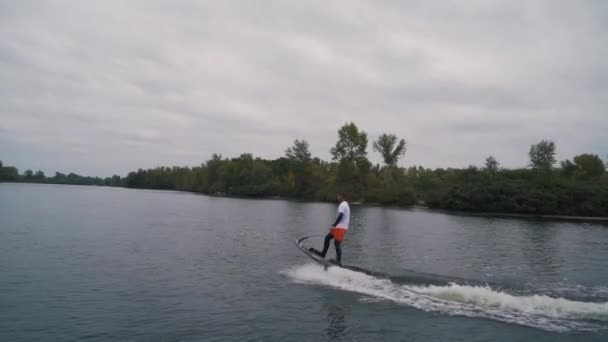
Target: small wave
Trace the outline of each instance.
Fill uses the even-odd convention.
[[[591,319],[595,320],[608,321],[608,303],[594,303],[574,301],[562,298],[553,298],[545,295],[515,296],[502,291],[496,291],[489,287],[479,287],[463,286],[456,284],[452,284],[447,286],[412,287],[415,291],[429,295],[437,298],[488,307],[499,308],[506,310],[546,316],[554,318],[583,319]]]
[[[290,269],[283,272],[295,282],[325,286],[366,295],[414,307],[429,312],[440,312],[445,314],[484,318],[528,326],[545,330],[561,332],[578,331],[594,331],[605,328],[608,321],[608,303],[595,303],[574,301],[562,298],[554,298],[544,295],[517,296],[485,286],[473,286],[453,284],[442,286],[433,285],[423,286],[408,285],[395,283],[388,279],[382,279],[369,275],[340,268],[332,267],[326,271],[317,265],[309,264]]]
[[[561,297],[581,301],[604,302],[608,300],[608,287],[604,286],[584,286],[584,285],[561,282],[561,283],[540,284],[530,283],[526,287],[536,293],[542,293],[552,297]]]

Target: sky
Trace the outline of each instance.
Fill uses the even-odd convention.
[[[163,165],[199,165],[216,152],[231,158],[247,152],[265,158],[280,158],[296,138],[308,140],[313,155],[328,160],[341,125],[353,121],[370,136],[369,157],[374,163],[382,160],[370,145],[383,131],[407,140],[407,151],[400,166],[451,167],[482,165],[486,156],[493,154],[504,167],[526,167],[529,147],[543,139],[554,140],[559,161],[581,153],[592,153],[608,158],[608,6],[605,1],[526,1],[494,0],[444,1],[358,1],[352,0],[308,1],[58,1],[0,0],[0,160],[21,169],[41,170],[52,176],[55,171],[104,176]]]

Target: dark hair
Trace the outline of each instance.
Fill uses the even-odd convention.
[[[347,199],[346,193],[344,192],[339,192],[338,195],[344,199]]]

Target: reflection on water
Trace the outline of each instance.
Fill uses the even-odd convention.
[[[347,324],[346,319],[346,313],[342,306],[338,304],[328,303],[324,305],[323,309],[326,313],[327,320],[328,326],[325,330],[330,341],[347,341],[346,337],[348,337],[350,330]]]
[[[522,230],[524,237],[521,248],[526,260],[528,268],[533,272],[544,275],[548,277],[554,277],[558,280],[560,270],[562,267],[562,260],[559,254],[558,247],[555,240],[558,230],[555,226],[540,222],[533,222],[528,229]]]

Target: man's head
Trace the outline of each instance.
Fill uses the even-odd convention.
[[[339,192],[337,195],[337,201],[340,202],[345,201],[346,199],[346,194],[343,192]]]

